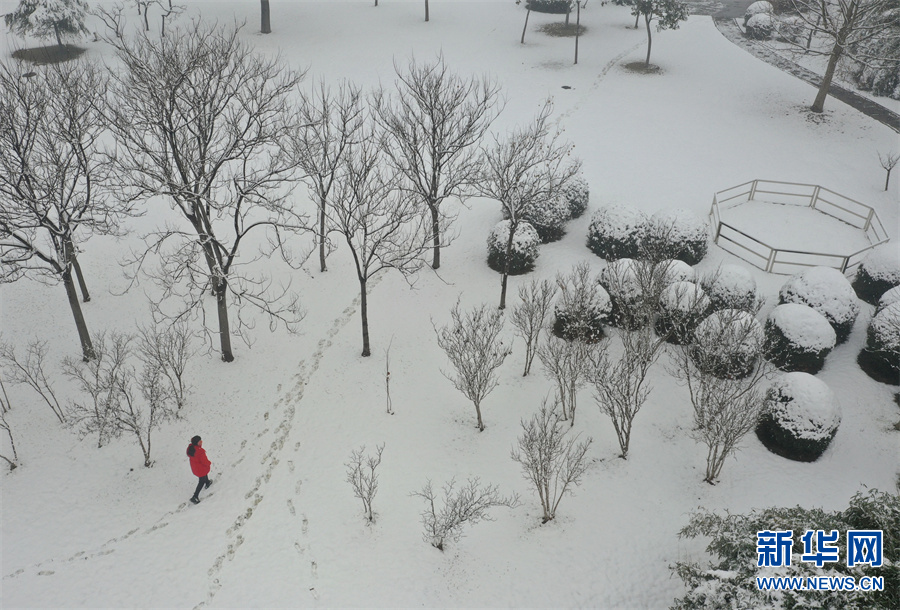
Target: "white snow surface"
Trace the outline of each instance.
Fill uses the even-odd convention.
[[[667,373],[668,355],[650,371],[652,391],[634,424],[629,460],[620,460],[613,427],[582,389],[576,432],[593,437],[592,464],[576,494],[562,500],[555,520],[541,526],[539,503],[509,455],[521,426],[553,388],[538,368],[523,379],[524,346],[517,340],[499,374],[499,387],[483,403],[486,431],[477,433],[473,407],[440,372],[450,366],[434,340],[433,324],[444,325],[457,298],[464,308],[499,300],[499,278],[484,262],[484,237],[501,217],[496,202],[473,198],[459,211],[458,238],[445,252],[439,273],[422,272],[412,291],[400,276],[388,272],[369,282],[371,358],[361,358],[358,286],[346,247],[332,253],[327,274],[311,268],[296,272],[272,264],[273,278],[301,290],[307,315],[297,334],[270,333],[261,317],[248,346],[235,340],[236,361],[225,365],[214,351],[197,354],[186,371],[193,391],[180,419],[168,422],[153,436],[153,468],[143,468],[140,450],[125,436],[98,450],[92,436],[82,440],[57,424],[48,408],[26,388],[5,384],[13,409],[8,415],[21,465],[0,478],[2,489],[2,606],[11,608],[547,607],[664,608],[685,590],[667,567],[677,561],[705,561],[704,540],[680,540],[676,534],[697,507],[735,512],[776,505],[840,509],[864,486],[893,491],[900,463],[891,390],[862,373],[854,361],[865,340],[865,323],[858,321],[848,342],[836,348],[820,373],[844,408],[844,421],[828,452],[815,463],[795,463],[769,453],[751,433],[714,487],[702,482],[706,449],[692,441],[689,393]],[[265,53],[278,53],[295,68],[309,67],[305,85],[350,79],[366,88],[393,80],[393,60],[430,59],[441,50],[448,64],[461,74],[490,73],[502,84],[508,104],[494,127],[500,132],[530,120],[547,94],[555,96],[555,120],[575,145],[596,206],[621,205],[644,212],[677,207],[705,216],[713,193],[756,177],[824,185],[875,207],[895,241],[898,227],[898,193],[882,191],[883,171],[872,159],[873,151],[896,148],[896,133],[830,97],[821,116],[807,112],[815,88],[751,56],[722,37],[708,17],[692,17],[677,30],[654,33],[652,62],[662,67],[659,75],[634,74],[622,65],[643,60],[647,44],[628,8],[591,2],[582,13],[579,64],[572,65],[573,40],[542,35],[537,28],[561,17],[531,13],[525,45],[518,43],[526,11],[512,2],[431,2],[431,22],[423,23],[422,2],[272,2],[273,34],[258,35],[259,2],[187,0],[189,13],[224,24],[246,22],[240,38]],[[123,240],[96,237],[85,243],[80,259],[94,296],[83,308],[90,329],[130,331],[149,321],[145,282],[127,293],[119,264],[145,230],[178,221],[165,202],[153,201]],[[58,360],[80,353],[63,288],[23,280],[0,287],[0,327],[5,341],[22,347],[35,337],[48,341],[50,371],[64,400],[78,396],[59,374]],[[437,488],[454,476],[460,481],[475,476],[523,497],[518,509],[498,509],[441,553],[422,540],[421,499],[409,496],[431,478]],[[564,240],[544,246],[534,273],[510,279],[510,295],[532,278],[551,279],[584,260],[598,273],[604,263],[584,247],[588,216],[573,221]],[[345,463],[353,449],[385,443],[373,524],[368,526],[345,478]],[[198,507],[186,503],[195,483],[183,451],[192,435],[200,433],[213,465],[214,484]],[[752,270],[761,293],[774,300],[783,278]],[[385,413],[385,350],[390,346],[393,416]],[[700,272],[737,259],[712,246]],[[103,43],[83,42],[89,58],[112,60]],[[44,43],[7,37],[5,49]],[[310,205],[298,188],[297,203]]]
[[[833,349],[836,343],[836,335],[833,328],[825,317],[817,311],[806,305],[795,303],[787,303],[775,307],[769,317],[788,339],[797,345],[813,350]]]
[[[855,319],[859,312],[859,301],[848,279],[837,269],[822,267],[812,267],[790,277],[784,284],[779,293],[782,301],[807,304],[834,323],[840,324]]]
[[[824,381],[804,372],[789,372],[784,374],[772,384],[770,396],[775,396],[776,400],[768,400],[767,405],[776,421],[785,429],[793,433],[799,439],[818,440],[831,436],[841,423],[841,410],[833,392]],[[778,395],[788,400],[777,400]]]

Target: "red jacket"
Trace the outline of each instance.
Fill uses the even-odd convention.
[[[191,468],[194,475],[198,477],[206,476],[210,471],[211,462],[208,459],[205,451],[202,447],[194,446],[194,455],[192,456],[188,453]]]

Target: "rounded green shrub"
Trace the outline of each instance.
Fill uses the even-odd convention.
[[[849,281],[839,270],[826,267],[812,267],[790,277],[779,291],[779,303],[798,303],[808,305],[824,316],[835,329],[837,344],[845,342],[848,338],[859,311],[858,299]]]
[[[509,263],[509,275],[520,275],[531,271],[539,254],[539,246],[541,241],[536,230],[528,223],[523,221],[519,223],[514,235]],[[488,265],[491,269],[503,273],[506,262],[506,253],[510,230],[510,221],[504,219],[494,227],[490,234],[487,242],[488,248]]]
[[[801,372],[792,372],[785,374],[770,387],[766,395],[765,404],[756,428],[757,437],[769,451],[786,458],[798,461],[811,462],[817,460],[825,451],[837,432],[841,419],[840,410],[829,387],[825,383],[811,375]]]
[[[593,214],[589,228],[587,246],[596,255],[609,261],[625,258],[635,258],[639,256],[642,245],[647,236],[648,220],[644,213],[636,209],[615,205],[601,207]]]
[[[880,382],[893,385],[900,385],[900,300],[890,304],[880,310],[872,319],[867,330],[867,338],[865,347],[858,355],[857,361],[861,368],[872,378]]]
[[[646,253],[655,260],[676,259],[683,261],[690,265],[696,265],[704,258],[708,250],[709,236],[709,229],[707,219],[687,210],[681,209],[666,209],[652,215],[648,225]]]
[[[764,356],[778,368],[785,371],[797,371],[815,374],[821,370],[827,356],[836,345],[836,335],[828,321],[819,313],[806,305],[790,303],[777,306],[770,315],[765,326]]]
[[[885,244],[873,250],[860,264],[853,279],[852,286],[858,297],[869,304],[876,305],[884,294],[893,288],[900,286],[900,254],[895,244]]]
[[[605,336],[604,326],[608,321],[611,310],[611,300],[605,289],[600,284],[592,284],[588,290],[563,292],[558,302],[554,307],[555,319],[552,329],[553,334],[567,340],[579,340],[595,344]]]
[[[705,275],[701,279],[701,284],[704,288],[714,310],[729,309],[738,309],[755,313],[759,310],[762,300],[758,294],[756,282],[752,274],[745,266],[732,264],[722,264],[714,271]]]
[[[578,218],[586,211],[589,200],[589,186],[587,182],[581,174],[576,174],[562,189],[562,194],[565,198],[568,205],[570,218]]]
[[[763,327],[756,318],[746,311],[735,309],[727,309],[714,312],[701,321],[694,330],[694,339],[689,348],[689,354],[696,367],[702,372],[723,379],[739,379],[748,376],[754,369],[761,355],[764,336]]]
[[[660,294],[658,314],[655,321],[654,326],[658,335],[670,343],[678,345],[689,343],[692,339],[695,328],[709,313],[711,309],[710,301],[701,287],[694,283],[686,281],[678,281],[670,284],[664,288]]]

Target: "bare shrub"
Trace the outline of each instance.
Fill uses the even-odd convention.
[[[536,351],[540,333],[545,329],[553,301],[557,292],[557,287],[551,282],[547,280],[538,281],[533,279],[529,284],[519,288],[518,293],[521,303],[513,309],[511,320],[516,329],[516,334],[522,337],[526,344],[526,356],[523,376],[528,376]]]
[[[571,429],[562,423],[558,410],[558,401],[554,401],[549,409],[545,400],[539,412],[528,421],[522,420],[523,435],[518,438],[518,448],[511,451],[511,458],[521,465],[525,478],[532,484],[540,499],[543,511],[542,523],[545,523],[553,519],[561,499],[567,492],[572,494],[572,488],[579,485],[583,474],[593,461],[585,456],[592,441],[591,437],[578,443],[579,434],[566,438]]]
[[[384,445],[376,446],[376,451],[374,455],[366,455],[364,445],[351,453],[350,461],[346,464],[346,480],[352,486],[355,496],[362,501],[366,518],[369,523],[374,522],[374,514],[372,504],[378,489],[378,477],[376,471],[381,462]]]
[[[595,349],[594,345],[578,340],[569,341],[557,337],[550,333],[546,333],[545,342],[538,347],[537,352],[544,368],[545,376],[556,383],[556,396],[561,409],[561,419],[570,421],[570,425],[574,425],[575,413],[577,402],[577,393],[579,389],[587,385],[590,371],[591,354]]]
[[[611,309],[611,302],[608,293],[591,274],[588,264],[583,262],[575,266],[570,274],[565,276],[558,274],[555,280],[560,290],[560,297],[554,308],[555,319],[553,327],[554,334],[567,340],[577,339],[587,342],[596,342],[602,339],[604,335],[603,324],[607,322]]]
[[[25,355],[22,359],[18,357],[13,346],[0,342],[0,361],[3,365],[3,370],[6,377],[12,384],[26,384],[36,391],[41,398],[49,407],[61,424],[66,422],[64,410],[57,398],[46,373],[44,363],[47,352],[47,345],[46,341],[33,340],[27,345]]]
[[[456,371],[455,375],[443,373],[475,406],[479,432],[484,430],[481,408],[482,401],[498,384],[496,371],[511,351],[500,339],[503,323],[502,312],[489,310],[484,304],[466,313],[460,312],[458,301],[451,311],[452,321],[451,325],[435,329],[439,346],[445,351]]]
[[[185,371],[190,358],[193,354],[191,343],[191,334],[186,322],[180,319],[169,326],[162,328],[158,325],[140,329],[138,337],[137,354],[145,365],[158,370],[168,384],[178,409],[184,406],[186,395],[190,389],[185,382]]]
[[[11,409],[10,402],[4,384],[0,378],[0,391],[2,391],[2,396],[0,396],[0,429],[4,430],[8,436],[12,458],[0,453],[0,457],[8,463],[10,470],[13,470],[18,467],[18,457],[12,432],[11,427],[6,418],[7,414]]]
[[[456,490],[455,478],[443,486],[443,503],[439,509],[436,505],[437,498],[430,479],[421,490],[411,495],[423,498],[427,504],[426,508],[422,513],[422,521],[425,529],[424,540],[443,552],[446,540],[458,541],[462,535],[462,528],[466,523],[473,524],[483,520],[491,520],[487,510],[494,507],[503,506],[514,508],[520,503],[516,493],[509,497],[501,496],[496,485],[482,485],[477,477],[468,480],[465,485]]]

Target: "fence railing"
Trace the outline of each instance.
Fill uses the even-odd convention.
[[[797,272],[796,267],[825,266],[835,268],[845,273],[859,265],[868,251],[876,246],[888,241],[889,237],[877,214],[873,208],[818,185],[761,180],[757,179],[716,193],[713,198],[710,214],[714,242],[727,251],[767,272],[786,275]],[[838,254],[778,248],[769,245],[759,236],[753,236],[722,220],[720,206],[726,204],[737,205],[752,200],[761,200],[773,203],[803,205],[848,224],[863,231],[870,245],[850,254]]]

